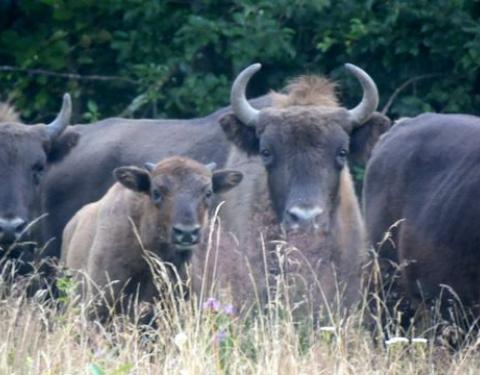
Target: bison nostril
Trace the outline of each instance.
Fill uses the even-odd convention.
[[[305,207],[295,206],[287,210],[288,219],[292,224],[315,223],[319,216],[323,213],[323,209],[317,206],[311,207]]]
[[[288,218],[292,223],[297,223],[301,220],[300,219],[297,215],[296,213],[289,211],[287,212]]]
[[[201,227],[198,225],[183,225],[179,224],[172,227],[172,232],[174,241],[178,243],[194,243],[198,242],[200,234]]]
[[[173,234],[176,236],[182,236],[184,235],[184,231],[183,230],[176,227],[173,227],[172,230],[173,230]]]

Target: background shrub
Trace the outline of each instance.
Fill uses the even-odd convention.
[[[87,122],[110,116],[141,117],[171,117],[184,118],[206,114],[228,103],[228,94],[232,77],[248,64],[259,60],[265,67],[252,83],[251,96],[262,94],[271,88],[280,88],[288,78],[300,73],[323,73],[342,81],[342,97],[348,106],[358,101],[359,91],[356,82],[344,73],[342,64],[352,62],[366,69],[376,81],[381,92],[381,109],[400,86],[410,80],[387,111],[393,117],[412,115],[426,111],[480,113],[480,2],[476,0],[363,0],[201,0],[149,1],[137,0],[0,0],[0,99],[13,101],[27,122],[47,121],[57,112],[63,91],[71,91],[75,100],[75,122]]]

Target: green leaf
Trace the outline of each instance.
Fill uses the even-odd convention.
[[[91,374],[94,375],[105,375],[104,371],[97,365],[94,363],[90,363],[88,366],[89,369]]]
[[[119,367],[113,371],[110,375],[121,375],[128,374],[132,369],[134,367],[133,364],[128,363]]]

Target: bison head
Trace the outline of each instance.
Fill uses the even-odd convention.
[[[211,171],[215,168],[214,164],[204,165],[190,159],[178,157],[171,157],[155,165],[147,162],[145,169],[134,167],[119,167],[114,172],[115,178],[124,186],[138,193],[148,196],[148,206],[143,208],[141,223],[142,238],[148,238],[159,235],[161,243],[170,243],[178,250],[193,250],[202,240],[202,230],[206,227],[209,209],[212,203],[214,194],[230,190],[241,182],[243,176],[240,172],[227,170]]]
[[[354,109],[343,108],[337,105],[333,84],[324,79],[307,77],[289,86],[290,92],[284,95],[274,93],[274,106],[258,110],[252,107],[246,99],[245,92],[247,84],[252,75],[260,69],[260,64],[254,64],[242,71],[234,82],[231,93],[231,102],[233,113],[222,117],[220,123],[228,139],[247,154],[259,156],[266,170],[270,199],[278,220],[287,230],[297,231],[307,229],[327,231],[331,222],[334,209],[340,193],[341,181],[349,171],[346,167],[351,135],[368,121],[378,106],[378,92],[375,84],[365,71],[349,63],[345,67],[358,79],[363,89],[363,99]],[[280,96],[278,101],[281,105],[275,105],[275,96]]]
[[[0,246],[4,248],[9,246],[18,239],[24,233],[27,226],[38,213],[37,207],[39,198],[39,193],[43,176],[49,164],[60,160],[78,141],[79,134],[72,132],[64,132],[71,119],[71,100],[69,94],[65,94],[63,98],[63,105],[55,120],[49,124],[26,125],[13,121],[0,122],[0,179],[2,183],[0,190]]]

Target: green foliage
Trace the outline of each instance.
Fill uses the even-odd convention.
[[[76,282],[72,277],[68,275],[63,276],[56,279],[56,285],[59,295],[57,299],[60,303],[67,304],[71,302],[71,298],[75,293],[77,286]]]
[[[129,363],[122,365],[111,372],[106,373],[100,366],[94,363],[90,363],[88,366],[91,375],[125,375],[130,373],[134,366],[133,365]]]
[[[12,99],[27,122],[49,121],[58,109],[62,93],[69,90],[75,99],[75,121],[93,121],[104,117],[118,115],[140,117],[188,117],[206,114],[228,103],[228,94],[232,79],[239,70],[252,62],[261,61],[265,67],[252,83],[251,96],[262,94],[271,88],[279,88],[291,76],[308,72],[328,74],[342,81],[343,99],[348,106],[358,101],[359,91],[357,82],[345,76],[341,67],[346,62],[352,62],[366,69],[378,83],[383,105],[400,85],[411,78],[426,75],[430,77],[415,81],[401,92],[390,108],[389,114],[394,117],[412,115],[425,111],[480,113],[480,2],[476,0],[440,0],[433,2],[425,0],[338,0],[229,0],[177,1],[103,0],[24,0],[20,1],[0,0],[0,64],[22,68],[22,72],[0,71],[0,99]],[[30,73],[36,69],[81,75],[85,78],[70,78]],[[85,79],[93,75],[114,77],[106,80]]]

